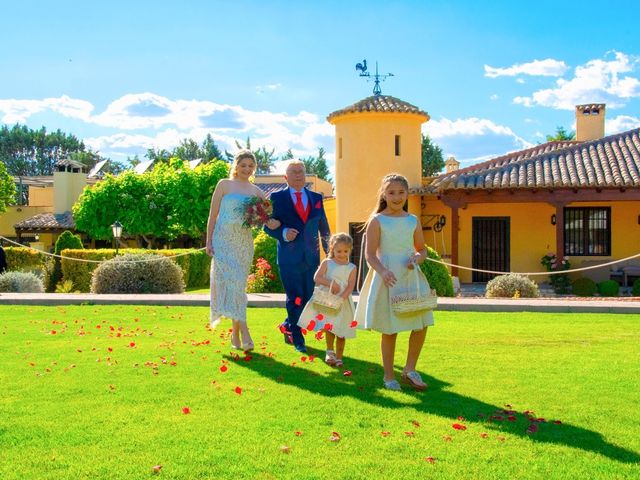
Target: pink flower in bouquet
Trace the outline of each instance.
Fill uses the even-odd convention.
[[[273,210],[271,202],[268,200],[264,200],[257,196],[252,196],[243,202],[242,207],[243,225],[246,227],[261,227],[268,222]]]

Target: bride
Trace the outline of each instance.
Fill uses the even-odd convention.
[[[219,180],[212,197],[207,227],[206,248],[208,254],[212,257],[210,277],[211,290],[210,303],[211,312],[210,323],[214,329],[223,316],[232,320],[232,330],[231,343],[234,348],[249,351],[255,347],[247,325],[246,317],[247,299],[246,292],[247,280],[253,257],[253,239],[250,227],[243,226],[243,203],[248,197],[255,196],[266,199],[265,194],[256,186],[249,181],[257,166],[254,154],[248,150],[241,150],[235,156],[230,169],[230,178]],[[266,225],[274,230],[280,226],[280,222],[271,218]]]

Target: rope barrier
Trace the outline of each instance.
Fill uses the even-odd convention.
[[[449,267],[453,267],[465,270],[499,275],[516,274],[526,276],[557,275],[596,269],[616,264],[640,257],[640,253],[634,255],[597,265],[566,270],[542,272],[510,272],[486,270],[467,267],[430,258],[426,258],[426,260],[444,265]]]
[[[640,257],[640,253],[631,256],[597,265],[566,270],[542,272],[511,272],[487,270],[468,267],[430,258],[426,258],[426,260],[435,263],[441,264],[445,266],[470,271],[500,275],[515,274],[526,276],[558,275],[590,270],[601,268],[620,263]],[[0,235],[0,238],[10,243],[20,247],[29,249],[48,256],[75,261],[89,263],[103,263],[108,260],[98,260],[82,259],[54,254],[42,251],[29,246],[23,245]],[[169,255],[148,259],[132,261],[128,261],[125,263],[147,263],[160,260],[163,258],[174,258],[193,254],[196,252],[192,251],[173,255]],[[202,246],[194,251],[201,251],[207,248]]]
[[[99,260],[83,259],[59,255],[39,250],[30,246],[26,246],[0,235],[0,239],[20,247],[29,249],[48,256],[57,258],[70,260],[87,263],[103,263],[108,260]],[[147,259],[126,261],[122,263],[147,263],[159,261],[165,258],[174,258],[194,254],[196,252],[192,251],[173,255],[162,255],[159,257],[155,257]],[[194,251],[206,250],[206,247],[202,247]]]

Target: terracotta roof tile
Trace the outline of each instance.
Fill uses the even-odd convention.
[[[342,109],[333,112],[327,117],[327,121],[338,116],[350,113],[375,112],[385,112],[383,113],[394,112],[405,113],[421,115],[429,117],[427,113],[421,110],[417,107],[409,103],[392,96],[379,95],[368,97]]]
[[[15,230],[30,231],[66,230],[75,230],[75,222],[71,213],[72,212],[66,212],[62,214],[45,213],[39,214],[26,219],[14,225]]]
[[[285,182],[279,183],[256,183],[255,185],[261,189],[266,195],[270,195],[272,193],[283,189],[287,187],[287,185]],[[309,182],[305,184],[305,188],[312,190],[313,184]]]
[[[469,167],[451,172],[437,177],[428,185],[419,189],[413,189],[411,193],[435,193],[456,189],[503,189],[546,188],[640,188],[640,129],[635,129],[593,141],[585,142],[551,142],[528,149],[512,153]]]

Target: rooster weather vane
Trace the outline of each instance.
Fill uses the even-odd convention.
[[[371,75],[367,70],[367,62],[365,58],[361,63],[357,63],[355,67],[356,71],[360,71],[359,77],[367,77],[367,81],[371,81],[371,77],[373,77],[374,85],[373,92],[375,96],[380,96],[381,92],[380,82],[386,80],[386,78],[394,76],[394,73],[380,74],[378,72],[378,63],[376,60],[376,65],[375,74]]]

